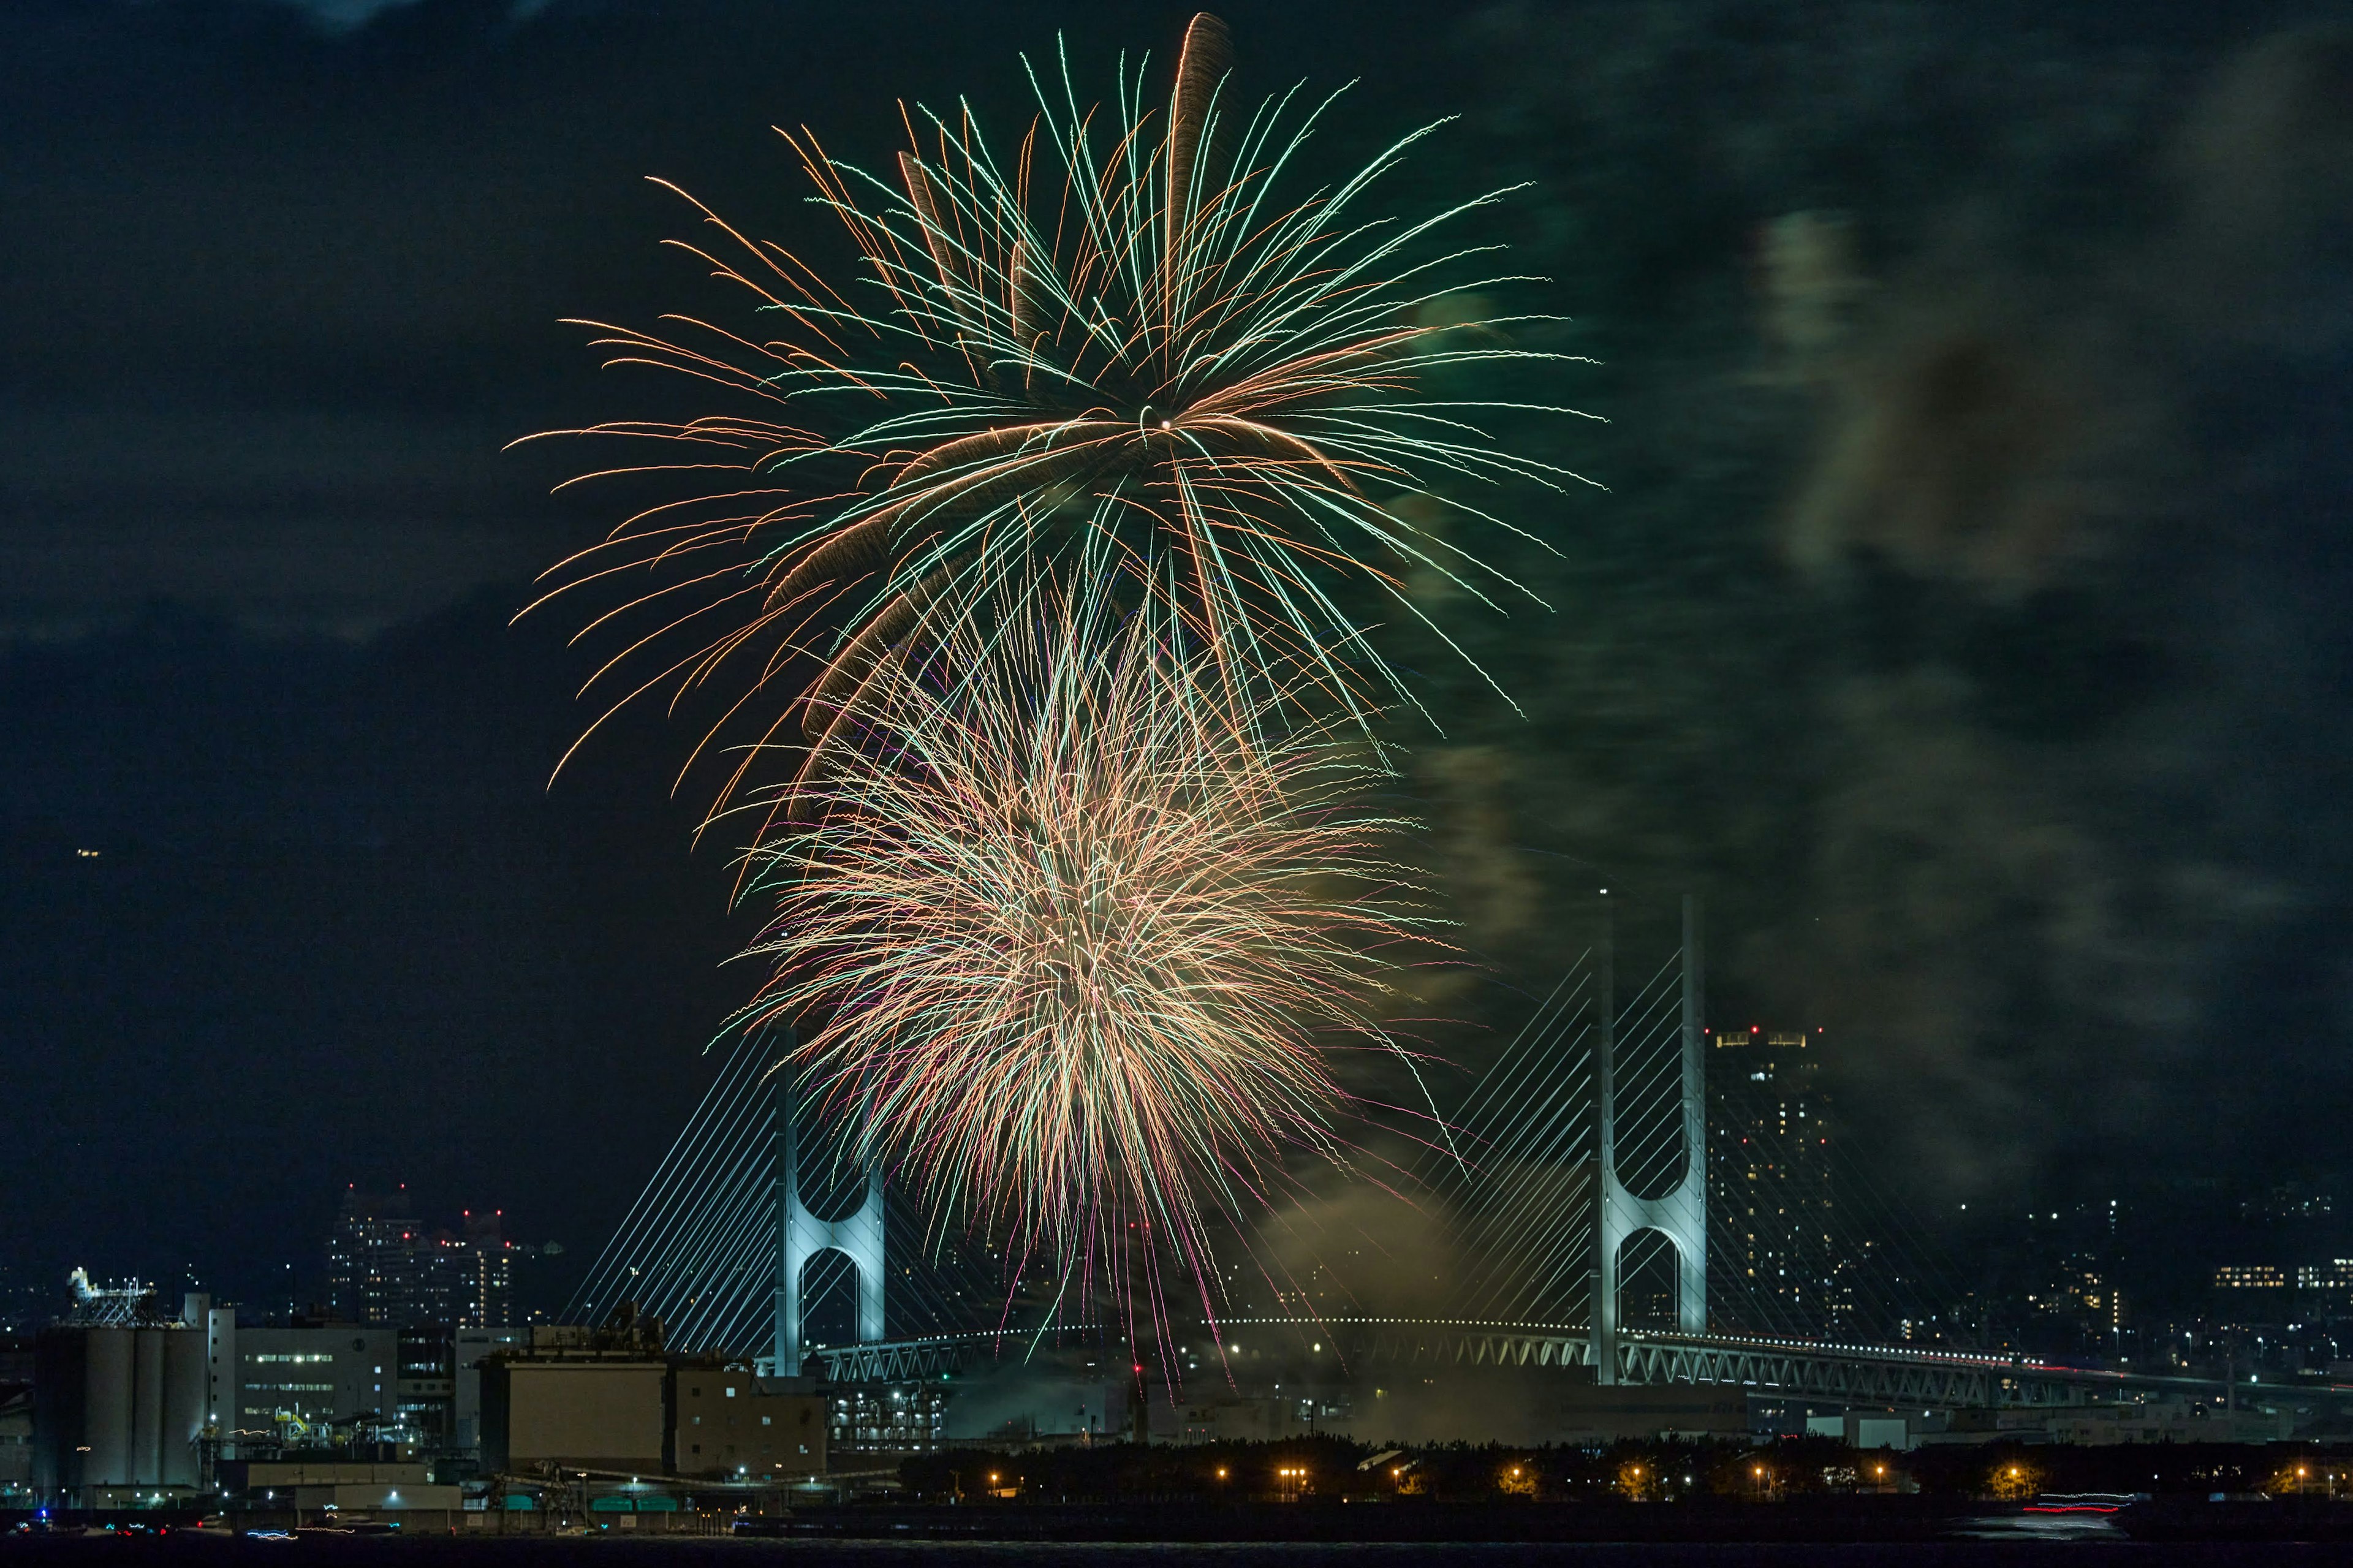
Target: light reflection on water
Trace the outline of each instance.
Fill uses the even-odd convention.
[[[1961,1540],[2014,1542],[2127,1542],[2131,1537],[2118,1526],[2112,1513],[2101,1511],[2029,1511],[1974,1517],[1958,1522],[1949,1533]]]

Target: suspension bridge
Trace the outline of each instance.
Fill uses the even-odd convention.
[[[1870,1335],[1900,1301],[1947,1291],[1908,1216],[1851,1170],[1832,1202],[1820,1103],[1799,1076],[1744,1070],[1762,1055],[1707,1028],[1701,908],[1685,898],[1671,930],[1629,945],[1606,900],[1588,942],[1449,1119],[1458,1155],[1428,1157],[1417,1178],[1451,1221],[1461,1268],[1446,1310],[1425,1315],[1240,1313],[1216,1327],[1313,1334],[1352,1364],[1574,1368],[1600,1384],[1713,1384],[1793,1396],[1925,1408],[2072,1405],[2152,1392],[2219,1394],[2219,1384]],[[588,1321],[625,1301],[664,1321],[673,1348],[752,1361],[762,1374],[818,1369],[838,1382],[926,1382],[987,1362],[1008,1344],[1076,1325],[1016,1323],[1002,1267],[945,1245],[872,1173],[806,1159],[791,1083],[776,1067],[790,1039],[741,1040],[572,1301],[570,1316]],[[1794,1037],[1767,1067],[1786,1068],[1809,1047]]]

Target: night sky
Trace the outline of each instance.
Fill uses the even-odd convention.
[[[1489,966],[1447,1048],[1474,1063],[1555,960],[1555,911],[1592,865],[1713,900],[1721,1007],[1832,1029],[1854,1137],[1931,1208],[1964,1194],[2164,1193],[2161,1178],[2336,1181],[2353,1090],[2353,48],[2294,6],[2084,5],[2036,24],[2028,8],[1658,3],[1579,5],[1228,5],[1250,90],[1364,79],[1324,149],[1330,169],[1417,119],[1465,111],[1410,192],[1535,181],[1499,228],[1602,363],[1567,394],[1612,421],[1556,453],[1611,488],[1530,520],[1564,551],[1547,583],[1560,613],[1477,627],[1475,651],[1524,671],[1528,718],[1476,710],[1416,766],[1468,944]],[[0,1267],[44,1282],[76,1262],[270,1300],[290,1261],[311,1296],[339,1191],[405,1181],[427,1215],[501,1206],[514,1236],[593,1253],[700,1093],[699,1050],[754,977],[723,963],[754,927],[727,910],[727,847],[688,847],[703,795],[669,796],[682,732],[636,714],[548,780],[590,712],[563,616],[510,624],[533,574],[616,521],[597,497],[548,492],[584,456],[515,437],[650,408],[647,387],[597,369],[567,316],[641,321],[710,300],[694,266],[658,244],[691,224],[657,174],[779,236],[817,227],[776,124],[816,126],[836,152],[879,161],[903,99],[1019,110],[1018,52],[1067,38],[1084,79],[1104,82],[1118,48],[1168,50],[1189,6],[447,1],[21,0],[0,10]],[[1841,348],[1818,365],[1774,362],[1764,226],[1800,210],[1848,214],[1859,237]]]

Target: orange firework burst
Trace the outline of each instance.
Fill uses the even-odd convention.
[[[1430,126],[1403,138],[1345,182],[1287,203],[1277,191],[1330,101],[1299,110],[1291,93],[1244,114],[1228,95],[1226,28],[1205,15],[1188,26],[1164,110],[1123,64],[1116,114],[1081,108],[1067,68],[1032,83],[1040,110],[1005,157],[968,110],[905,115],[911,144],[887,179],[828,156],[807,130],[786,135],[860,258],[854,279],[838,286],[783,246],[754,241],[702,208],[719,240],[691,250],[744,294],[761,319],[746,327],[672,316],[660,332],[596,325],[615,363],[659,365],[735,395],[743,411],[677,423],[611,423],[583,433],[649,440],[687,455],[604,472],[720,476],[716,488],[657,506],[554,570],[555,594],[589,584],[642,584],[595,625],[635,624],[608,673],[649,647],[653,669],[622,697],[714,686],[727,709],[704,745],[741,721],[750,729],[720,801],[736,798],[773,745],[826,742],[894,647],[944,647],[965,618],[1023,597],[1043,570],[1082,551],[1106,564],[1105,594],[1166,596],[1175,626],[1242,710],[1267,713],[1270,694],[1366,723],[1376,707],[1411,696],[1340,603],[1350,578],[1429,625],[1403,586],[1407,570],[1435,572],[1485,600],[1510,582],[1446,541],[1433,516],[1512,526],[1464,497],[1508,479],[1556,488],[1577,476],[1501,447],[1478,422],[1505,409],[1570,413],[1546,405],[1451,399],[1431,379],[1468,365],[1560,358],[1508,346],[1514,317],[1490,313],[1482,249],[1434,244],[1452,219],[1504,194],[1491,192],[1409,224],[1364,210],[1380,181]]]
[[[845,1158],[910,1173],[940,1210],[958,1208],[1029,1254],[1158,1301],[1157,1259],[1176,1258],[1209,1299],[1208,1221],[1262,1204],[1290,1150],[1343,1158],[1335,1125],[1351,1103],[1330,1068],[1335,1047],[1397,1050],[1375,1018],[1381,967],[1424,936],[1409,879],[1384,847],[1398,826],[1361,804],[1374,772],[1323,740],[1273,741],[1226,708],[1208,654],[1182,652],[1164,619],[1079,606],[1050,584],[1035,587],[984,637],[966,623],[936,661],[887,660],[837,715],[844,739],[796,801],[814,825],[776,838],[760,857],[778,912],[754,953],[774,962],[775,977],[742,1021],[817,1017],[797,1062],[846,1131]]]

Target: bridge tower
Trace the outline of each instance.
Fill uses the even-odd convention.
[[[1619,1254],[1623,1244],[1641,1230],[1657,1230],[1673,1247],[1677,1261],[1678,1327],[1685,1333],[1704,1334],[1707,1325],[1705,1190],[1705,1110],[1704,1043],[1704,972],[1701,905],[1696,896],[1685,895],[1682,900],[1681,1099],[1684,1171],[1678,1185],[1658,1197],[1639,1197],[1620,1182],[1617,1167],[1617,1095],[1614,1079],[1617,1008],[1614,982],[1615,921],[1606,903],[1598,955],[1599,1041],[1596,1055],[1596,1266],[1590,1315],[1597,1381],[1610,1385],[1619,1382]]]
[[[881,1341],[885,1332],[884,1296],[885,1267],[882,1182],[880,1168],[869,1172],[861,1206],[837,1220],[821,1220],[806,1206],[800,1195],[795,1095],[788,1069],[778,1068],[773,1074],[775,1115],[772,1146],[778,1248],[773,1328],[773,1365],[776,1375],[798,1375],[802,1366],[803,1271],[811,1258],[827,1249],[843,1253],[854,1267],[858,1289],[857,1335],[860,1343]],[[796,1034],[788,1029],[784,1039],[788,1055],[797,1043]]]

